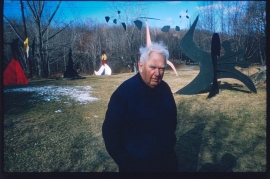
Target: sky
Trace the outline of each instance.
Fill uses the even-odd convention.
[[[131,23],[139,16],[155,18],[160,20],[147,19],[150,29],[152,27],[162,27],[166,25],[169,25],[174,28],[177,24],[181,29],[183,28],[189,28],[189,26],[193,21],[196,17],[197,14],[196,9],[200,6],[201,1],[140,1],[143,5],[137,6],[136,5],[139,1],[130,2],[130,7],[141,10],[141,14],[132,16],[133,15],[129,14]],[[84,21],[90,18],[98,22],[107,23],[104,16],[108,16],[111,18],[108,24],[113,24],[112,20],[120,16],[123,20],[125,16],[125,5],[120,1],[62,1],[59,11],[55,16],[61,17],[65,17],[67,21],[78,19]],[[4,15],[7,17],[16,16],[21,17],[20,4],[18,0],[4,0]],[[50,1],[51,6],[55,8],[56,1]],[[139,18],[144,22],[145,24],[146,19]],[[189,15],[189,20],[184,16]],[[118,16],[118,10],[122,12]]]
[[[188,10],[189,16],[191,20],[195,12],[199,2],[193,1],[175,1],[171,2],[167,1],[145,1],[139,6],[142,10],[141,14],[137,15],[137,16],[155,18],[161,20],[156,20],[148,19],[147,21],[150,27],[153,26],[159,26],[170,25],[174,26],[177,25],[186,27],[187,24],[189,24],[189,19],[182,17],[186,15],[186,10]],[[118,17],[117,9],[122,12],[118,15],[124,20],[125,14],[124,10],[126,6],[123,2],[111,2],[107,1],[103,2],[96,2],[90,1],[92,2],[78,2],[72,3],[79,9],[80,13],[82,19],[91,18],[99,20],[101,22],[105,22],[105,16],[109,16],[111,20],[107,23],[112,23],[113,19]],[[136,10],[138,2],[133,2],[130,6]],[[136,15],[128,14],[132,18],[129,20],[133,21],[136,19]],[[115,4],[117,8],[113,7]],[[146,20],[141,18],[140,18],[140,20]]]
[[[117,19],[121,18],[120,23],[118,19],[118,26],[121,25],[121,20],[124,21],[126,15],[125,10],[128,7],[134,11],[128,14],[129,20],[128,22],[131,23],[139,17],[148,17],[147,21],[145,18],[139,18],[143,23],[143,27],[146,21],[148,22],[149,28],[156,27],[162,28],[163,26],[168,25],[172,28],[178,26],[182,29],[189,29],[191,25],[199,14],[199,10],[207,9],[206,1],[86,1],[88,0],[80,1],[74,1],[71,0],[67,1],[62,1],[59,9],[56,14],[54,20],[62,20],[66,23],[73,21],[78,22],[93,23],[91,22],[103,23],[110,25],[116,25],[112,22],[115,18]],[[21,19],[22,15],[19,0],[4,0],[4,15],[8,18],[15,16]],[[213,1],[212,9],[216,9],[225,8],[227,12],[237,11],[238,7],[233,5],[224,7],[224,1]],[[47,6],[49,10],[53,11],[59,1],[53,0],[48,0]],[[217,20],[216,27],[217,33],[220,28],[219,22]],[[106,23],[105,16],[110,16],[110,21]],[[247,1],[237,1],[245,4]],[[190,18],[185,18],[187,14]],[[155,18],[160,20],[148,19]],[[118,11],[122,12],[119,14],[116,12]],[[27,17],[27,12],[25,12],[25,13]],[[90,21],[91,18],[94,21]]]

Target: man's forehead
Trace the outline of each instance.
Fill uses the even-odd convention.
[[[162,68],[166,66],[165,63],[148,63],[148,66],[151,67],[162,67]]]
[[[165,62],[166,60],[162,58],[150,58],[146,60],[146,63],[150,65],[150,64],[153,65],[165,65],[166,63]]]

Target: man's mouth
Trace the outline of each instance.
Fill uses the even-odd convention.
[[[152,81],[157,82],[160,80],[158,79],[152,79]]]

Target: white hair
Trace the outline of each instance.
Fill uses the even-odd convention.
[[[161,42],[159,43],[152,42],[154,43],[152,43],[148,46],[144,47],[140,47],[140,49],[139,50],[141,55],[140,56],[140,62],[144,65],[146,61],[149,57],[150,53],[153,52],[153,51],[158,53],[164,56],[165,60],[165,65],[167,65],[167,61],[169,57],[169,53],[166,46]]]

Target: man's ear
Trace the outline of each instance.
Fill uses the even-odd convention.
[[[142,62],[140,61],[138,61],[139,72],[142,72],[143,66]]]

